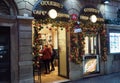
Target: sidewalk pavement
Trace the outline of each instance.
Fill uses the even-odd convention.
[[[93,77],[80,79],[78,80],[67,82],[62,82],[65,83],[120,83],[120,71],[119,73],[115,73],[104,75]]]

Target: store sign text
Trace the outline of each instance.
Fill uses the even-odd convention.
[[[48,14],[48,12],[47,11],[37,10],[33,10],[33,14],[36,15],[43,15],[44,16]],[[69,15],[67,14],[62,13],[58,13],[58,16],[56,17],[62,17],[69,18]]]
[[[59,8],[63,8],[63,5],[57,2],[51,1],[43,1],[39,4],[42,6],[54,6]]]
[[[90,12],[95,13],[99,13],[99,10],[98,10],[94,8],[86,8],[85,7],[84,12]]]
[[[89,17],[84,15],[80,15],[80,19],[85,20],[86,20],[86,21],[90,19]],[[102,22],[104,22],[104,19],[102,18],[98,18],[97,16],[97,21]]]
[[[43,15],[43,16],[47,14],[47,11],[45,11],[33,10],[33,14],[39,15]]]
[[[100,11],[94,8],[84,8],[82,12],[82,13],[79,18],[82,20],[85,20],[86,21],[90,19],[90,15],[88,14],[94,15],[94,13],[97,17],[97,21],[100,22],[104,22],[104,19],[103,18],[99,16]]]

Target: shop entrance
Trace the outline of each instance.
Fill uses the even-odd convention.
[[[67,55],[66,42],[66,31],[64,27],[61,31],[60,27],[58,30],[58,45],[59,49],[58,47],[59,52],[58,50],[59,56],[59,75],[62,76],[67,77],[67,64],[68,66],[67,62],[68,60]]]
[[[0,27],[0,83],[10,83],[10,28],[8,27]]]
[[[45,66],[44,62],[41,57],[43,56],[40,52],[38,55],[40,58],[40,72],[42,73],[38,74],[37,73],[33,76],[35,76],[35,83],[39,82],[44,83],[59,81],[66,81],[68,71],[67,70],[67,61],[66,46],[66,32],[65,28],[55,27],[52,26],[52,24],[45,24],[47,25],[43,24],[45,25],[41,25],[42,29],[36,27],[32,28],[34,29],[33,32],[34,30],[33,35],[33,45],[35,41],[34,40],[36,36],[36,30],[37,32],[38,38],[36,39],[40,42],[37,42],[37,50],[42,50],[44,49],[44,45],[48,45],[48,47],[51,45],[53,45],[54,50],[55,48],[56,54],[54,61],[54,64],[55,70],[53,70],[48,74],[43,73],[45,72]],[[50,65],[50,70],[52,66],[51,67],[51,62]]]

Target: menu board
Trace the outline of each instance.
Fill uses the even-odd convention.
[[[120,33],[109,33],[110,45],[110,53],[120,53]]]

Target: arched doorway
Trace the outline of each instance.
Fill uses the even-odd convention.
[[[0,83],[16,83],[18,82],[17,78],[18,80],[17,72],[18,68],[17,67],[18,63],[13,59],[16,59],[18,57],[16,52],[18,51],[16,50],[13,50],[17,44],[17,40],[16,35],[17,35],[17,31],[16,28],[17,30],[15,23],[16,25],[15,19],[16,21],[15,17],[17,14],[17,6],[16,8],[15,4],[13,0],[1,0],[0,3]],[[12,78],[15,76],[14,81]],[[13,34],[14,31],[14,36]],[[17,49],[17,47],[15,48]]]
[[[42,80],[45,82],[46,78],[48,82],[51,82],[52,78],[54,82],[56,80],[61,80],[64,78],[60,78],[63,77],[68,78],[68,66],[67,61],[68,63],[67,52],[67,47],[66,43],[67,39],[66,34],[67,30],[65,26],[67,26],[67,22],[64,21],[67,21],[69,18],[69,16],[65,10],[63,6],[60,2],[59,0],[55,0],[54,2],[54,0],[46,1],[42,0],[44,1],[39,0],[35,6],[33,8],[33,12],[32,12],[35,19],[35,21],[33,23],[33,51],[35,57],[36,55],[40,57],[42,55],[38,53],[38,51],[43,49],[43,46],[47,44],[48,45],[52,44],[57,53],[57,55],[54,63],[55,63],[56,68],[55,71],[57,73],[54,73],[54,71],[50,72],[50,74],[46,76],[50,76],[50,78],[48,77],[45,78],[46,75],[43,75],[42,73]],[[56,12],[57,10],[57,15],[58,15],[57,17],[53,19],[49,17],[49,13],[53,8]],[[44,67],[44,63],[43,65],[42,63],[40,68]],[[53,79],[52,72],[54,76],[55,75]],[[59,77],[60,75],[61,77]],[[43,79],[44,77],[45,79]],[[51,77],[51,81],[50,79]],[[56,77],[58,78],[55,78]]]
[[[72,67],[71,67],[70,71],[72,74],[71,75],[71,79],[76,79],[73,77],[78,77],[78,76],[82,78],[84,77],[88,77],[92,75],[100,74],[100,58],[102,53],[105,53],[100,49],[104,48],[104,44],[102,44],[103,42],[106,43],[106,41],[103,41],[101,37],[105,38],[105,36],[103,36],[103,30],[105,34],[106,30],[105,32],[104,21],[104,20],[100,12],[97,8],[92,5],[87,5],[83,7],[80,12],[79,17],[79,22],[75,22],[74,24],[74,28],[71,29],[71,53],[70,51],[71,55],[70,56],[72,64]],[[72,69],[73,68],[76,66],[74,65],[78,66],[79,69],[75,71]],[[73,71],[75,72],[73,73],[72,73]],[[78,73],[74,74],[76,72]],[[75,64],[73,64],[74,62]]]

